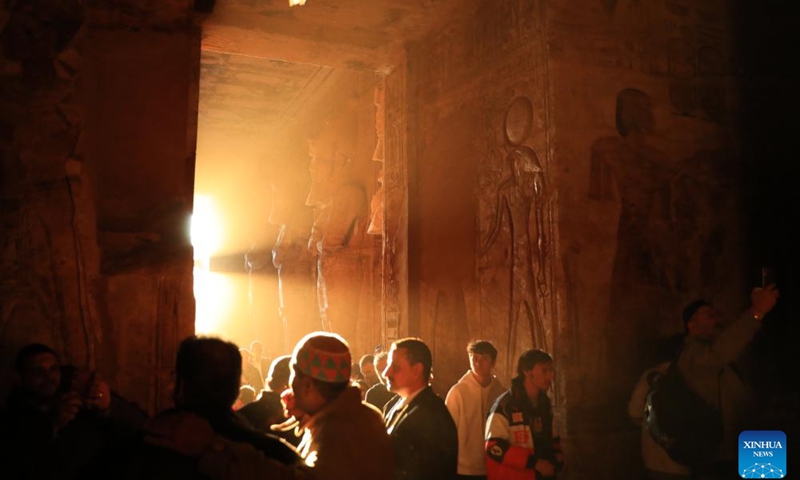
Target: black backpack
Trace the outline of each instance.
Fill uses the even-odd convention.
[[[718,409],[708,403],[688,386],[682,373],[678,367],[677,356],[666,372],[653,380],[645,403],[644,421],[651,436],[675,462],[687,466],[692,466],[713,458],[722,440],[723,426],[721,415]]]

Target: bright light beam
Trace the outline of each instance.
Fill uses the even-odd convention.
[[[196,333],[216,333],[223,321],[229,307],[230,301],[233,295],[230,283],[225,275],[210,272],[210,258],[219,249],[221,241],[221,230],[212,199],[206,195],[196,195],[194,201],[194,209],[191,221],[190,235],[194,251],[195,268],[193,269],[195,305],[196,303],[195,328]]]
[[[210,196],[204,195],[196,195],[194,201],[194,209],[191,220],[191,228],[190,232],[192,244],[194,248],[194,258],[201,268],[209,272],[209,264],[211,256],[219,249],[221,240],[220,235],[220,228],[214,205]]]

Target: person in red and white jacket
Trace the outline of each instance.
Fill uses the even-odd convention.
[[[518,359],[517,376],[512,381],[511,389],[498,398],[490,411],[486,426],[486,467],[488,480],[530,480],[554,479],[563,466],[564,458],[559,437],[555,429],[551,403],[546,393],[554,379],[553,358],[542,350],[528,350]]]

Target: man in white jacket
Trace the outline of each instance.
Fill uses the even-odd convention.
[[[506,390],[492,373],[498,351],[489,341],[473,341],[467,347],[470,364],[470,369],[448,392],[445,402],[456,424],[458,432],[458,464],[457,471],[459,479],[486,479],[485,454],[485,441],[484,434],[487,415],[495,400]]]

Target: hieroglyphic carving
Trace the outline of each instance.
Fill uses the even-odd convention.
[[[383,257],[382,273],[383,277],[383,287],[382,302],[384,309],[384,338],[387,343],[409,334],[408,315],[408,272],[407,268],[408,200],[408,173],[407,142],[405,125],[407,121],[406,104],[406,66],[402,64],[385,78],[386,125],[384,174],[385,206]]]
[[[370,205],[370,221],[367,232],[368,234],[377,235],[382,235],[384,230],[384,172],[385,168],[384,164],[385,132],[385,103],[384,86],[382,82],[379,82],[374,91],[374,102],[376,109],[375,119],[376,135],[377,140],[375,150],[373,154],[372,161],[380,163],[380,168],[377,179],[379,186],[373,195]]]
[[[482,256],[492,247],[504,221],[508,222],[510,237],[511,276],[508,315],[508,349],[513,351],[522,308],[528,321],[531,346],[548,350],[552,345],[553,327],[545,316],[543,299],[550,294],[547,265],[549,225],[548,193],[542,166],[535,151],[524,143],[530,135],[533,122],[533,105],[527,97],[517,97],[507,111],[505,135],[511,151],[505,156],[510,168],[510,175],[499,184],[496,191],[496,203],[492,225],[488,236],[481,248]]]
[[[463,13],[469,15],[451,23],[430,37],[425,46],[425,55],[419,59],[420,64],[419,71],[420,77],[427,80],[419,86],[423,98],[429,95],[431,100],[437,98],[432,92],[452,92],[452,87],[463,88],[469,85],[469,79],[480,78],[489,66],[502,65],[509,57],[510,52],[529,48],[532,40],[542,35],[545,16],[545,3],[528,0],[512,0],[501,2],[486,1],[473,3],[478,4],[476,12],[467,14],[469,9],[465,8]]]
[[[726,120],[728,113],[725,96],[726,46],[729,42],[725,37],[724,7],[722,2],[715,6],[707,3],[702,5],[686,0],[665,0],[661,2],[646,2],[639,0],[626,0],[612,1],[602,0],[602,4],[619,35],[618,57],[613,62],[620,67],[655,75],[666,75],[669,79],[669,97],[673,113],[722,123]]]

